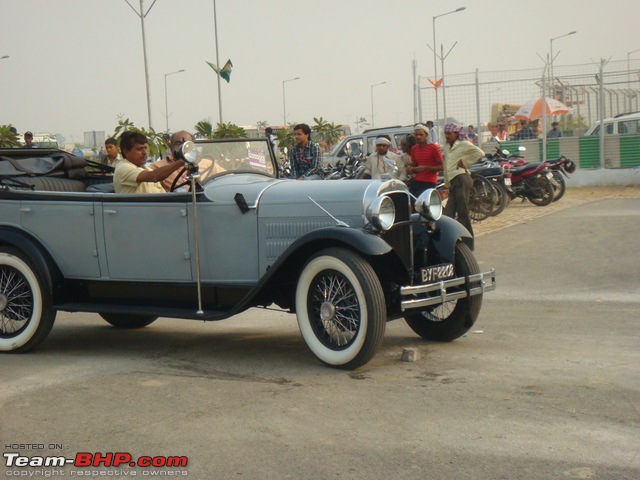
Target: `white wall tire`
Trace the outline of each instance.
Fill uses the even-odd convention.
[[[51,330],[55,320],[55,312],[51,307],[51,300],[48,292],[44,291],[42,284],[34,269],[21,255],[17,250],[10,248],[1,248],[0,253],[0,352],[27,352],[43,341]]]
[[[325,364],[346,369],[354,369],[366,363],[374,356],[382,341],[386,325],[386,308],[383,290],[373,268],[359,255],[347,249],[331,248],[319,252],[308,261],[300,275],[296,289],[296,309],[299,328],[308,348]]]

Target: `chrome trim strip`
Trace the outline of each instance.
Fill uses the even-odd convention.
[[[496,290],[495,268],[490,271],[472,275],[465,277],[460,277],[424,285],[405,287],[401,287],[400,292],[401,298],[423,294],[429,294],[433,293],[436,295],[429,295],[425,298],[414,298],[405,300],[401,300],[401,310],[422,308],[433,305],[438,305],[446,302],[481,294],[487,291]],[[466,290],[448,293],[447,289],[460,286],[464,286]],[[473,287],[469,287],[470,283],[480,282],[480,286]]]

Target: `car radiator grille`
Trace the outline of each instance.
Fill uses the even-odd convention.
[[[408,272],[411,272],[413,267],[413,236],[412,227],[409,221],[411,217],[411,206],[408,194],[403,192],[394,192],[387,195],[394,201],[395,213],[395,225],[389,230],[380,235],[388,244],[392,246],[403,262]]]

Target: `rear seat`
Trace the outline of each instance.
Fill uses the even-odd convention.
[[[86,186],[83,181],[58,177],[38,176],[40,177],[20,177],[19,180],[25,184],[33,186],[35,191],[46,191],[69,192],[86,192]]]

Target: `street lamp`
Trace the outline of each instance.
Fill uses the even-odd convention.
[[[165,90],[165,107],[166,127],[166,131],[168,134],[169,130],[169,124],[168,120],[169,116],[168,107],[167,83],[167,77],[174,74],[180,73],[185,71],[186,70],[182,69],[181,70],[165,74],[164,76]]]
[[[455,10],[450,11],[439,15],[433,16],[433,45],[432,52],[433,50],[434,73],[434,81],[438,82],[437,66],[436,39],[436,35],[435,22],[437,18],[462,11],[466,9],[466,7],[460,7]],[[438,93],[437,88],[434,87],[435,98],[436,104],[436,118],[435,125],[436,131],[438,128],[439,120],[439,116]],[[421,121],[424,119],[420,119]]]
[[[551,86],[552,90],[553,88],[553,77],[554,79],[553,70],[554,57],[553,54],[553,41],[557,39],[572,35],[577,33],[577,31],[570,31],[572,32],[556,37],[550,39],[550,66]],[[549,96],[553,97],[553,94]]]
[[[627,59],[628,79],[628,86],[629,90],[631,88],[630,81],[631,76],[630,67],[630,55],[637,52],[640,52],[640,49],[637,49],[633,51],[627,53]],[[1,57],[3,58],[7,58],[6,55],[5,57]]]
[[[144,20],[154,5],[155,4],[155,0],[146,12],[147,13],[143,13],[144,11],[143,0],[140,0],[140,13],[130,4],[128,0],[125,0],[126,2],[139,17],[141,21],[142,38],[143,48],[143,53],[145,74],[146,88],[147,101],[148,113],[148,118],[149,128],[152,128],[151,104],[150,95],[150,90],[148,68],[146,45],[145,26]]]
[[[380,85],[386,84],[386,81],[385,81],[372,85],[371,86],[371,125],[373,128],[374,124],[374,109],[373,92],[373,88]]]
[[[283,125],[286,126],[286,116],[287,118],[286,111],[286,100],[285,87],[285,83],[293,81],[300,79],[300,77],[296,77],[294,78],[293,78],[282,81],[283,99]]]

